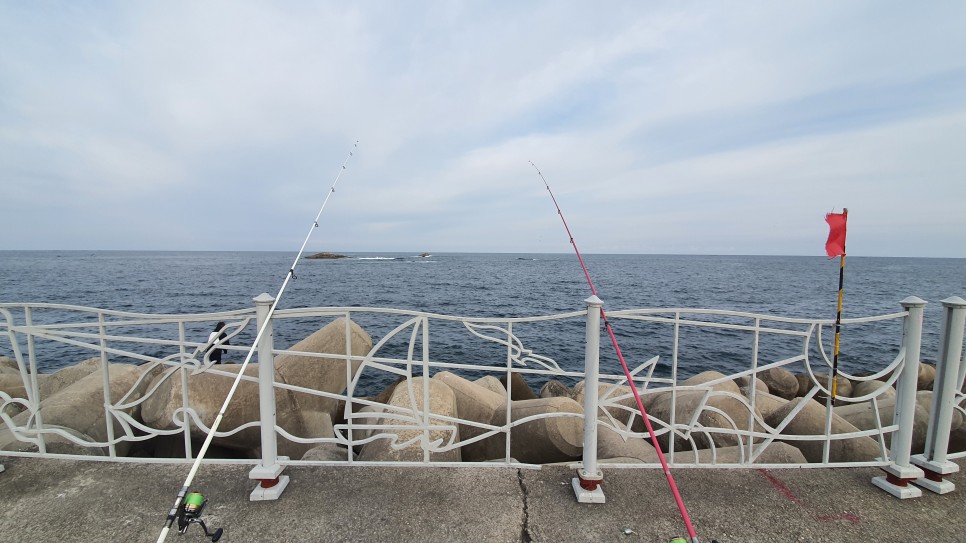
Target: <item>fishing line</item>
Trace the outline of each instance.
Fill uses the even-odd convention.
[[[669,468],[636,387],[628,366],[623,356],[615,335],[602,306],[600,314],[629,384],[645,425],[658,456],[668,483],[687,530],[691,543],[699,543],[698,539],[687,511]],[[560,207],[543,175],[534,163],[530,161],[547,188],[559,215],[585,275],[588,284],[593,295],[597,297],[597,291]]]
[[[203,444],[176,498],[157,541],[159,543],[163,542],[175,520],[179,518],[179,510],[184,509],[185,497],[192,482],[209,447],[246,369],[254,354],[266,329],[271,322],[271,318],[290,280],[294,278],[294,271],[314,230],[319,226],[318,222],[346,167],[358,144],[357,140],[346,157],[319,210],[277,294],[268,312],[267,317],[259,329],[243,363]]]

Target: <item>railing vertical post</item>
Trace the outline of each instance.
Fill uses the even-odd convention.
[[[269,317],[269,311],[275,299],[265,292],[253,299],[256,305],[257,329],[266,328],[257,347],[258,357],[261,444],[262,462],[250,471],[248,478],[261,481],[250,495],[250,501],[277,500],[289,482],[289,477],[281,474],[284,468],[280,463],[277,455],[276,406],[274,384],[274,358],[273,331],[271,323],[265,324]]]
[[[596,295],[585,300],[587,307],[585,342],[585,371],[584,394],[584,430],[582,467],[577,472],[577,477],[572,479],[572,485],[578,501],[582,503],[605,503],[605,497],[600,484],[604,476],[597,465],[597,429],[600,335],[601,310],[603,303]]]
[[[938,494],[944,494],[955,490],[955,485],[951,481],[943,480],[943,476],[959,471],[959,465],[948,460],[947,455],[953,414],[956,404],[956,393],[962,385],[961,370],[964,335],[966,324],[966,300],[959,297],[952,297],[942,301],[944,312],[942,324],[939,356],[937,362],[936,378],[933,388],[933,396],[924,453],[912,457],[912,462],[925,471],[925,477],[916,480],[915,484]]]
[[[926,302],[918,297],[912,296],[899,302],[907,312],[903,322],[902,348],[904,352],[903,366],[896,384],[897,391],[893,423],[898,425],[898,430],[892,437],[889,456],[890,464],[882,468],[886,473],[886,477],[876,477],[871,480],[873,484],[900,499],[918,497],[922,495],[921,489],[909,484],[924,475],[921,469],[910,464],[912,439],[919,368],[923,315]]]
[[[28,397],[30,401],[30,409],[34,416],[34,428],[38,431],[36,435],[38,440],[37,443],[39,452],[42,456],[47,453],[45,435],[42,431],[43,429],[42,414],[40,407],[40,403],[44,399],[40,397],[38,373],[35,352],[35,346],[32,332],[28,331],[27,335],[29,374],[29,383],[25,383],[25,386],[29,386],[31,393]],[[28,329],[32,327],[32,312],[30,306],[25,306],[25,323]],[[15,346],[15,352],[17,351],[16,344],[11,336],[11,344]]]
[[[114,433],[114,415],[111,410],[112,402],[112,398],[110,382],[110,365],[107,354],[107,346],[105,317],[103,311],[98,311],[98,322],[99,326],[98,331],[99,338],[103,393],[107,440],[109,444],[108,448],[109,456],[116,457],[116,448],[113,442],[115,438]]]

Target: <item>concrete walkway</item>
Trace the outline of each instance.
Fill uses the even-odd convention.
[[[191,488],[211,499],[204,516],[210,527],[225,527],[225,542],[310,541],[410,542],[427,543],[454,542],[665,542],[672,536],[686,534],[663,475],[657,470],[606,470],[604,484],[606,505],[577,504],[570,485],[572,471],[560,466],[531,470],[488,468],[289,467],[290,485],[277,502],[250,502],[248,497],[255,484],[247,478],[248,466],[204,465]],[[876,469],[720,470],[679,469],[674,473],[702,543],[717,539],[720,543],[831,542],[966,542],[966,476],[961,472],[951,477],[958,490],[942,497],[925,491],[921,499],[897,500],[874,487],[869,479],[882,473]],[[11,543],[32,541],[75,542],[156,541],[167,513],[188,470],[188,465],[148,465],[0,457],[7,470],[0,474],[0,541]],[[172,530],[167,541],[204,542],[200,528],[194,525],[184,537]]]

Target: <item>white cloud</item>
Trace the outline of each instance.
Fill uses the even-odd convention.
[[[855,2],[761,3],[731,5],[611,3],[605,8],[578,3],[483,4],[452,2],[277,5],[249,2],[220,2],[41,7],[4,5],[0,26],[6,45],[0,52],[0,208],[11,221],[32,224],[1,248],[287,249],[298,244],[353,140],[361,144],[325,214],[323,244],[344,250],[568,251],[567,241],[530,159],[544,171],[585,251],[811,253],[824,236],[823,212],[847,204],[853,211],[850,250],[871,254],[964,256],[966,221],[952,210],[965,196],[958,180],[965,164],[954,146],[966,137],[966,36],[955,30],[966,11],[959,3],[912,5]],[[68,237],[51,234],[93,210],[124,209],[114,220],[161,214],[168,222],[149,228],[111,226]],[[770,226],[764,231],[745,216],[758,216]],[[908,213],[911,202],[931,212]]]

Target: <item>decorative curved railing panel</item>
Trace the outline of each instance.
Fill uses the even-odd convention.
[[[516,466],[581,460],[585,413],[594,412],[598,431],[608,437],[596,443],[601,460],[614,467],[658,466],[629,386],[637,387],[658,439],[672,465],[681,467],[884,466],[890,462],[889,444],[901,429],[888,413],[899,377],[919,362],[907,360],[904,343],[896,339],[895,354],[864,374],[839,372],[849,383],[882,382],[879,388],[829,399],[831,363],[826,348],[832,320],[791,318],[724,310],[672,308],[607,312],[632,367],[633,384],[617,369],[613,355],[603,348],[597,405],[583,405],[585,311],[533,317],[475,318],[379,308],[301,308],[275,311],[272,323],[275,338],[306,339],[290,347],[268,346],[274,371],[275,439],[281,463],[474,463],[487,461]],[[209,357],[214,348],[225,349],[227,361],[244,358],[256,328],[256,310],[184,315],[149,315],[54,304],[0,304],[0,336],[13,356],[0,363],[0,454],[105,458],[121,461],[166,462],[192,460],[237,372],[238,364],[215,365]],[[259,364],[247,372],[214,440],[213,461],[260,463]],[[857,334],[862,327],[889,327],[906,322],[907,312],[843,321],[843,330]],[[795,399],[777,399],[764,382],[797,374],[801,383]],[[520,400],[531,386],[550,380],[561,381],[567,391],[547,385],[542,399]],[[94,359],[47,373],[58,353]],[[228,344],[212,345],[207,338],[214,322],[225,321]],[[861,408],[869,412],[860,428],[847,422]],[[844,443],[864,451],[859,457],[843,456]],[[501,377],[508,391],[493,385]]]

